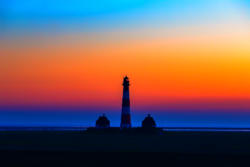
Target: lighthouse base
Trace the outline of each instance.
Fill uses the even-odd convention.
[[[122,126],[121,124],[121,129],[126,129],[131,128],[131,124],[123,124]]]

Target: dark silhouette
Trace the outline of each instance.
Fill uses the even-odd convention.
[[[123,82],[123,92],[122,105],[121,122],[120,127],[110,127],[110,122],[105,115],[99,117],[97,121],[96,122],[96,127],[91,127],[87,128],[86,133],[93,134],[113,134],[111,135],[120,134],[142,135],[145,134],[162,134],[163,130],[162,128],[156,128],[156,124],[154,120],[151,116],[150,113],[142,122],[142,127],[139,127],[131,128],[130,104],[129,87],[130,85],[128,76],[125,76]]]
[[[156,124],[154,120],[149,113],[148,115],[142,122],[142,127],[145,128],[156,128]]]
[[[122,107],[121,121],[120,128],[122,129],[127,128],[131,128],[131,122],[130,109],[130,105],[129,88],[130,84],[129,83],[129,78],[126,76],[125,75],[123,82],[123,90]]]
[[[102,116],[100,116],[96,122],[96,128],[101,129],[109,128],[110,126],[110,122],[106,116],[105,115],[104,113]]]

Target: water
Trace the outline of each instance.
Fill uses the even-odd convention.
[[[168,127],[170,128],[164,127],[163,130],[167,132],[250,132],[250,129],[248,128],[186,128],[178,128]],[[0,132],[7,131],[84,131],[88,128],[86,127],[0,127]]]
[[[163,128],[164,131],[177,132],[250,132],[250,129],[246,128]]]
[[[1,132],[6,131],[84,131],[88,128],[84,127],[0,127],[0,132],[3,131]]]

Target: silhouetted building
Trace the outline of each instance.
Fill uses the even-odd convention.
[[[121,123],[120,125],[121,129],[127,128],[131,128],[131,124],[130,107],[130,103],[129,88],[130,84],[129,83],[129,78],[126,76],[125,75],[123,82],[123,91],[122,106]]]
[[[100,129],[109,128],[110,126],[110,122],[107,117],[103,114],[104,115],[100,116],[96,122],[96,128]]]
[[[145,128],[155,128],[156,126],[156,124],[154,120],[149,113],[148,115],[142,122],[142,127]]]

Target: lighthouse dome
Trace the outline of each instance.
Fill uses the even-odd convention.
[[[110,122],[107,117],[103,114],[103,115],[98,118],[96,122],[96,128],[102,129],[105,128],[109,128],[110,126]]]
[[[155,128],[156,126],[156,124],[154,120],[149,113],[148,115],[142,122],[142,127],[145,128]]]

